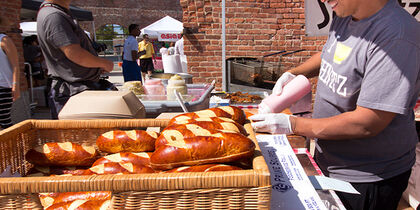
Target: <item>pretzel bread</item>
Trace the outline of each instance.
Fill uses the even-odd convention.
[[[181,138],[170,142],[165,145],[159,146],[152,155],[150,160],[152,168],[155,169],[166,170],[182,166],[215,163],[221,163],[230,162],[249,157],[253,155],[255,148],[254,142],[250,139],[240,134],[234,133],[218,133],[217,137],[213,136],[200,136],[188,138]]]
[[[41,203],[44,208],[48,208],[50,206],[54,204],[66,202],[71,202],[77,200],[110,200],[112,195],[111,191],[89,191],[85,192],[75,192],[53,193],[40,193],[39,196]]]
[[[246,119],[245,114],[243,110],[237,107],[231,106],[220,106],[222,107],[211,108],[199,111],[187,113],[176,116],[175,117],[171,119],[170,124],[174,123],[176,121],[182,121],[190,119],[200,118],[219,117],[229,118],[242,125],[245,123]]]
[[[85,167],[75,167],[71,166],[63,167],[59,167],[39,166],[34,166],[34,167],[30,169],[27,176],[33,176],[36,174],[43,176],[56,175],[68,174],[75,175],[82,175],[87,168]]]
[[[95,161],[92,166],[94,166],[110,162],[125,163],[132,163],[136,165],[139,165],[150,166],[150,157],[152,153],[147,153],[145,152],[139,153],[123,152],[121,153],[117,153],[105,156]]]
[[[52,143],[47,143],[41,146],[36,147],[30,150],[26,154],[26,160],[33,164],[41,166],[89,166],[97,159],[99,154],[94,147],[90,146],[78,145],[80,144],[69,142],[65,142],[61,143],[51,142]]]
[[[127,163],[119,162],[121,163],[111,162],[107,162],[109,163],[100,164],[87,169],[84,175],[89,175],[96,174],[100,175],[105,174],[133,174],[150,173],[154,173],[155,171],[150,167],[141,165],[137,165],[132,163]]]
[[[206,165],[186,166],[184,166],[172,169],[168,171],[165,171],[165,173],[169,173],[188,172],[202,172],[221,171],[239,170],[243,170],[243,169],[239,167],[222,164],[206,164]]]
[[[96,210],[106,210],[110,209],[111,205],[111,200],[76,200],[74,201],[67,202],[52,204],[54,205],[52,205],[45,209],[47,210]]]
[[[96,143],[98,147],[101,151],[109,153],[128,152],[139,152],[154,151],[155,140],[159,135],[155,132],[151,131],[135,130],[121,131],[123,130],[116,130],[110,131],[105,133],[98,137]]]
[[[191,129],[198,130],[196,129],[203,130],[201,129],[212,130],[221,130],[232,131],[243,134],[243,135],[247,135],[247,132],[243,126],[235,122],[224,122],[218,123],[220,122],[204,121],[191,121],[190,123],[182,124],[173,124],[168,126],[163,130],[169,130],[186,129],[193,130]]]
[[[184,124],[186,125],[182,125],[176,126],[174,125],[169,127],[161,132],[161,134],[157,139],[155,144],[155,148],[158,148],[159,146],[167,144],[168,142],[181,140],[185,138],[189,138],[199,136],[212,136],[218,133],[224,132],[225,133],[237,133],[233,131],[224,130],[204,129],[200,127],[193,124]]]
[[[226,122],[235,122],[235,121],[229,118],[223,117],[198,117],[200,118],[188,119],[181,119],[183,118],[173,121],[172,122],[170,125],[177,124],[186,124],[197,121],[207,121],[219,123]]]

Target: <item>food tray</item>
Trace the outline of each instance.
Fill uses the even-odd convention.
[[[271,188],[269,171],[257,143],[255,155],[253,161],[253,169],[240,171],[209,172],[205,173],[199,172],[164,174],[99,175],[88,176],[23,177],[14,178],[8,177],[0,178],[0,209],[41,209],[37,193],[46,192],[113,191],[112,209],[192,209],[196,208],[213,209],[267,209],[270,205]],[[118,120],[26,120],[0,132],[1,163],[0,172],[4,171],[7,167],[11,167],[11,174],[18,173],[25,176],[31,166],[25,159],[25,154],[29,149],[47,142],[58,142],[69,141],[94,145],[97,137],[107,131],[115,129],[145,129],[149,127],[165,127],[170,120],[144,119]],[[250,135],[249,137],[255,141],[255,135],[249,123],[244,126]]]
[[[245,92],[251,95],[256,95],[261,97],[262,98],[261,100],[257,100],[251,103],[239,103],[230,101],[230,106],[234,106],[238,107],[242,109],[251,109],[258,108],[258,106],[264,98],[268,97],[269,93],[265,91],[261,91],[257,92]],[[215,93],[214,95],[218,96],[224,99],[227,93],[231,94],[235,92],[228,92],[226,93]]]
[[[145,107],[146,111],[146,116],[149,118],[154,118],[161,113],[166,112],[183,112],[182,108],[178,101],[174,100],[167,100],[166,96],[160,95],[138,95],[139,98]],[[197,111],[209,108],[210,94],[214,87],[213,85],[207,84],[187,84],[188,91],[188,95],[183,95],[183,99],[185,99],[185,105],[189,112]]]

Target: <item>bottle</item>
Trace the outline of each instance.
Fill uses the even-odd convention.
[[[185,83],[185,81],[182,77],[178,75],[174,75],[168,80],[168,84],[166,88],[167,90],[167,100],[176,100],[176,98],[174,94],[174,90],[176,90],[182,95],[186,95],[187,93],[187,87]]]
[[[282,91],[280,95],[274,94],[274,93],[269,96],[262,101],[258,106],[258,111],[260,114],[269,113],[279,113],[290,106],[311,91],[311,83],[306,77],[302,75],[298,75],[284,86]]]

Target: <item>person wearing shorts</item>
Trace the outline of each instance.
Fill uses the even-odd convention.
[[[140,66],[142,74],[143,80],[143,82],[146,75],[147,72],[147,76],[150,77],[152,74],[154,70],[154,66],[153,61],[156,62],[154,48],[153,49],[153,45],[150,41],[149,38],[150,37],[146,34],[143,35],[143,39],[139,44],[138,51],[140,52],[145,50],[146,52],[146,54],[142,55],[140,58]]]

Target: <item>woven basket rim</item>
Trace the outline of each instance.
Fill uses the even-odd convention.
[[[115,192],[132,191],[180,190],[215,188],[222,188],[261,187],[270,185],[270,173],[262,155],[251,126],[248,124],[244,126],[250,135],[249,137],[256,143],[256,156],[253,161],[253,169],[240,171],[202,172],[172,173],[162,173],[119,175],[66,176],[42,177],[20,177],[12,178],[10,177],[0,178],[0,194],[17,194],[47,192],[65,192],[88,191],[102,191],[106,190]],[[151,119],[121,120],[117,120],[26,120],[0,132],[0,141],[18,134],[24,130],[37,129],[62,129],[93,128],[113,128],[121,126],[133,127],[140,126],[144,126],[165,127],[170,120]]]

